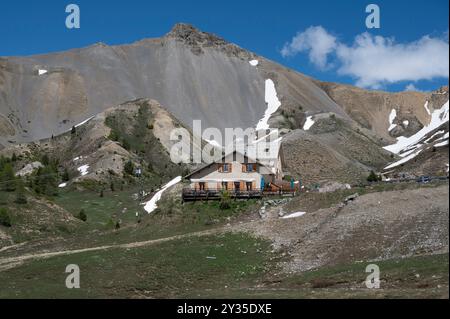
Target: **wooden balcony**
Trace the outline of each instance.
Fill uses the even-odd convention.
[[[221,190],[201,190],[197,189],[185,188],[182,192],[183,201],[211,200],[219,200],[223,191]],[[245,199],[260,198],[263,196],[263,192],[260,190],[228,190],[228,195],[229,193],[230,198],[237,199]]]
[[[298,192],[295,190],[273,190],[269,188],[264,190],[256,189],[258,190],[227,190],[227,191],[231,199],[257,199],[261,198],[265,196],[295,196]],[[220,200],[223,190],[202,190],[189,188],[185,188],[182,192],[182,198],[184,202],[192,201],[213,200]]]

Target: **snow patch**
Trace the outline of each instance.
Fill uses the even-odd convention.
[[[401,123],[403,123],[404,127],[408,127],[409,125],[409,121],[407,120],[405,120]]]
[[[413,146],[419,142],[428,134],[439,127],[443,124],[449,121],[449,100],[441,107],[443,108],[435,110],[431,113],[431,120],[429,124],[425,126],[419,131],[411,137],[398,137],[396,143],[388,146],[384,147],[384,149],[392,153],[396,154],[400,153],[407,148]]]
[[[308,130],[315,124],[315,122],[312,118],[312,116],[308,116],[310,117],[307,117],[306,121],[303,127],[303,130],[307,131]]]
[[[62,183],[58,185],[59,188],[63,188],[67,186],[67,183]]]
[[[172,180],[164,186],[151,198],[151,200],[146,203],[144,207],[144,210],[149,214],[154,211],[157,207],[157,203],[161,198],[163,193],[169,188],[175,185],[181,181],[181,176],[179,176]]]
[[[217,148],[220,148],[221,150],[222,146],[219,142],[218,142],[214,140],[203,139],[206,141],[206,142]]]
[[[269,129],[269,127],[268,122],[273,113],[275,113],[281,105],[281,103],[278,98],[274,82],[272,80],[268,79],[265,82],[265,100],[267,104],[268,105],[263,118],[259,120],[258,124],[257,125],[256,130],[262,130]]]
[[[409,161],[414,158],[421,153],[421,150],[418,151],[413,153],[405,157],[398,161],[391,164],[384,168],[384,170],[387,170],[396,167]]]
[[[448,141],[441,142],[434,145],[434,147],[443,147],[449,145],[449,141],[447,140]]]
[[[83,121],[76,125],[75,126],[75,127],[79,127],[85,124],[93,118],[95,117],[93,116]]]
[[[429,103],[427,100],[425,104],[424,103],[424,108],[425,108],[429,116],[430,115],[431,115],[430,109],[428,107]]]
[[[48,70],[43,69],[39,69],[38,71],[38,75],[40,76],[45,74],[48,73]]]
[[[79,167],[76,169],[80,172],[81,176],[84,176],[88,174],[89,165],[84,165]]]
[[[306,214],[306,212],[295,212],[297,213],[293,213],[282,217],[282,219],[286,219],[300,217]]]
[[[259,63],[259,61],[257,60],[252,60],[248,62],[251,64],[249,65],[256,67]]]
[[[389,117],[389,123],[390,125],[388,129],[389,132],[393,130],[393,129],[398,125],[393,123],[397,116],[397,113],[395,109],[392,109],[390,114]]]

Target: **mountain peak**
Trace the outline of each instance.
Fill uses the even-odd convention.
[[[176,39],[178,41],[182,42],[191,47],[193,54],[199,55],[203,53],[205,48],[213,48],[221,51],[230,56],[245,58],[248,58],[252,55],[239,47],[214,34],[205,32],[202,31],[190,24],[184,23],[177,23],[165,37]]]
[[[166,36],[171,37],[184,42],[189,45],[194,46],[220,46],[228,43],[225,40],[213,34],[200,31],[200,30],[190,24],[184,23],[177,23]]]

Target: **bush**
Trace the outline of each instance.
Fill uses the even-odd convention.
[[[367,176],[367,181],[370,182],[377,182],[382,180],[381,175],[376,175],[374,171],[371,171],[368,177]]]
[[[231,199],[229,193],[226,191],[225,191],[221,193],[220,201],[219,206],[219,208],[222,210],[226,210],[231,208]]]
[[[25,190],[23,182],[20,178],[17,181],[17,187],[16,194],[15,203],[20,204],[25,204],[27,203],[27,199],[25,194]]]
[[[14,171],[10,163],[5,163],[3,166],[2,170],[0,172],[0,176],[1,190],[9,192],[12,192],[16,190],[16,186],[17,181],[15,176]]]
[[[119,141],[119,137],[120,139],[119,135],[116,130],[113,129],[112,128],[108,137],[110,140],[115,141]]]
[[[1,208],[0,211],[0,225],[2,225],[6,227],[11,227],[12,225],[10,216],[8,212],[5,208]]]
[[[121,143],[123,148],[128,151],[131,149],[131,146],[129,142],[125,139],[123,139]]]
[[[125,163],[124,168],[125,173],[130,174],[128,175],[133,175],[134,173],[134,165],[132,161],[130,160]]]
[[[70,179],[69,173],[67,168],[65,168],[63,173],[62,176],[62,181],[64,182],[68,182]]]
[[[84,222],[88,221],[87,220],[87,216],[83,208],[79,213],[77,217],[79,219],[83,221]]]

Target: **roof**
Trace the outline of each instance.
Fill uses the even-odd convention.
[[[222,163],[225,158],[231,155],[238,154],[242,155],[244,158],[251,159],[250,157],[245,154],[241,154],[243,153],[237,151],[237,150],[232,151],[234,152],[230,152],[222,156],[220,160],[215,161],[205,165],[197,169],[184,177],[184,179],[188,179],[193,175],[215,164]],[[265,164],[259,160],[252,159],[252,161],[261,165],[265,167],[269,170],[272,171],[270,167],[269,167]]]

